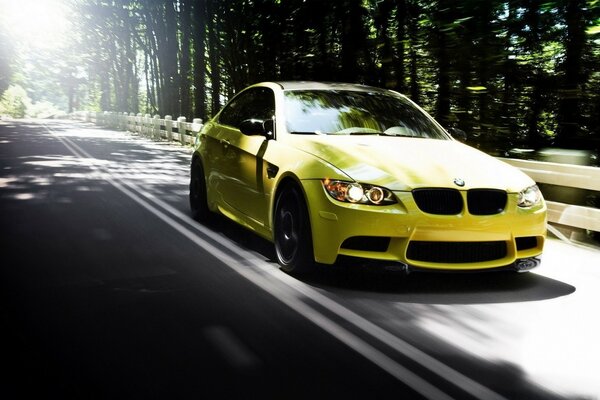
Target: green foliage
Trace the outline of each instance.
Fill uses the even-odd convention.
[[[4,114],[16,118],[24,118],[27,114],[27,110],[31,103],[26,91],[20,85],[11,85],[4,93],[0,101],[0,114]]]
[[[13,67],[11,63],[12,58],[11,55],[13,50],[9,39],[2,29],[0,29],[0,97],[8,87],[10,82]]]
[[[49,101],[63,107],[128,112],[205,118],[216,113],[225,100],[247,85],[266,80],[315,80],[356,82],[391,88],[405,93],[448,126],[456,126],[469,133],[472,145],[501,154],[512,147],[536,148],[553,144],[600,149],[600,0],[333,0],[177,0],[155,1],[127,0],[73,0],[73,52],[49,59],[22,73],[33,101]],[[53,71],[65,77],[56,82],[45,71]]]
[[[11,85],[4,93],[0,100],[0,114],[7,115],[13,118],[23,118],[27,117],[38,118],[48,118],[63,115],[66,113],[50,102],[46,101],[36,102],[32,102],[28,94],[24,88],[19,85]]]
[[[49,118],[66,115],[66,113],[58,108],[53,104],[47,101],[42,101],[31,104],[27,109],[25,113],[29,116],[35,118]]]

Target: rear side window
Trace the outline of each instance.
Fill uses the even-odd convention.
[[[219,117],[219,123],[231,126],[239,129],[241,122],[248,119],[256,119],[265,120],[274,118],[275,108],[274,93],[270,88],[258,87],[246,90],[235,97],[224,108]]]

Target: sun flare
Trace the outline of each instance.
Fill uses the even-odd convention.
[[[67,37],[69,22],[66,11],[66,6],[63,0],[0,0],[0,26],[19,47],[32,51],[57,48],[64,45]]]

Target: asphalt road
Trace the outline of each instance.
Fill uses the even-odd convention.
[[[313,275],[299,279],[278,270],[271,245],[222,219],[207,228],[190,219],[187,202],[190,150],[175,144],[157,143],[127,133],[104,130],[83,123],[63,121],[0,121],[0,206],[2,265],[0,270],[2,346],[1,398],[124,398],[365,399],[591,399],[600,397],[600,321],[597,310],[600,299],[600,251],[549,240],[541,267],[528,274],[499,273],[477,274],[410,274],[354,265],[318,269]]]

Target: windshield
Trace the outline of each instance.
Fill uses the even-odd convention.
[[[285,111],[288,131],[292,133],[311,134],[344,135],[363,135],[376,134],[386,136],[403,136],[440,139],[449,139],[448,135],[424,113],[403,97],[392,92],[385,93],[379,92],[340,90],[290,90],[285,92]]]

